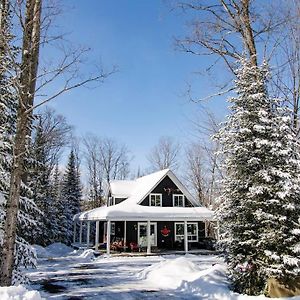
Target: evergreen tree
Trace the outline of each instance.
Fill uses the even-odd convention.
[[[236,87],[237,97],[231,99],[231,114],[218,135],[223,146],[223,152],[226,158],[225,165],[227,173],[223,183],[224,187],[222,196],[223,204],[219,209],[220,223],[223,229],[223,245],[226,249],[228,266],[234,289],[240,293],[255,294],[262,293],[267,277],[275,277],[282,281],[287,282],[299,275],[300,262],[299,257],[300,248],[297,244],[299,240],[300,230],[299,226],[300,206],[300,173],[299,146],[290,129],[290,121],[285,110],[280,109],[277,101],[269,97],[266,89],[267,67],[251,66],[249,62],[242,61],[242,65],[238,72]]]
[[[65,214],[65,209],[64,204],[62,200],[62,191],[61,193],[62,188],[61,173],[60,175],[58,164],[56,164],[55,167],[53,177],[51,183],[51,196],[53,200],[53,214],[55,217],[55,219],[51,221],[53,221],[53,226],[55,229],[54,233],[53,238],[56,241],[63,242],[64,244],[65,240],[65,232],[64,228],[66,228],[67,224]]]
[[[13,82],[14,67],[13,62],[15,58],[19,53],[19,49],[13,46],[13,36],[11,33],[11,10],[8,1],[1,1],[0,8],[0,62],[1,60],[0,69],[0,141],[1,139],[0,148],[0,260],[2,257],[1,252],[2,252],[4,225],[6,214],[6,205],[9,189],[10,174],[12,163],[12,152],[13,144],[16,128],[16,113],[18,105]],[[35,211],[36,207],[31,198],[25,196],[30,194],[26,185],[22,184],[21,189],[21,194],[20,205],[21,209],[18,216],[18,223],[15,253],[15,262],[13,274],[13,283],[23,282],[25,279],[21,271],[22,268],[35,265],[35,255],[27,240],[23,238],[27,225],[36,223],[31,217],[30,212]]]
[[[53,221],[48,217],[53,215],[53,206],[50,187],[50,176],[51,170],[48,164],[46,153],[46,147],[45,136],[43,133],[43,129],[39,118],[34,131],[33,141],[30,153],[30,163],[31,167],[28,176],[28,183],[32,191],[33,200],[39,209],[41,213],[37,213],[35,216],[36,222],[39,224],[33,230],[31,236],[31,243],[42,245],[44,246],[49,244],[53,241],[52,236],[54,233],[51,227]]]
[[[65,241],[68,245],[72,243],[73,231],[73,216],[80,212],[81,192],[80,176],[76,161],[76,158],[73,150],[71,150],[69,157],[66,171],[64,175],[62,191],[62,200],[64,204],[65,210],[64,214],[65,218],[65,224],[64,233]]]

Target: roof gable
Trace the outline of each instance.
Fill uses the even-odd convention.
[[[131,203],[140,204],[156,187],[167,175],[181,191],[190,202],[195,206],[199,206],[199,204],[179,180],[171,170],[166,169],[138,178],[133,181],[115,181],[111,182],[110,188],[113,196],[116,197],[125,196],[127,199],[124,201]]]

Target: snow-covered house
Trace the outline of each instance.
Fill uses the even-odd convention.
[[[187,253],[193,244],[195,247],[207,234],[207,223],[214,220],[214,212],[200,205],[170,169],[166,169],[132,180],[120,180],[111,182],[108,198],[107,206],[98,208],[78,214],[74,218],[74,243],[78,243],[82,244],[82,233],[83,223],[87,223],[87,231],[86,244],[90,246],[90,226],[91,222],[95,223],[95,247],[97,250],[100,243],[106,244],[107,253],[110,253],[111,243],[115,240],[122,240],[124,247],[135,244],[140,248],[146,249],[149,254],[152,248],[165,249],[174,249],[181,245]],[[80,224],[79,235],[79,241],[75,241],[76,233],[76,229],[78,223]]]

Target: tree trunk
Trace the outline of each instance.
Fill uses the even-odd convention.
[[[245,48],[246,48],[249,54],[251,63],[253,66],[257,66],[257,54],[256,47],[253,34],[253,30],[251,26],[251,22],[249,12],[249,4],[250,0],[242,0],[242,7],[241,18],[243,30],[243,39],[245,44]]]
[[[18,83],[19,88],[18,93],[18,106],[16,132],[13,149],[13,163],[11,173],[9,198],[7,203],[4,238],[1,265],[1,269],[0,286],[8,286],[12,284],[12,274],[14,267],[14,256],[16,241],[16,233],[17,229],[21,182],[24,171],[24,159],[26,151],[26,147],[27,137],[30,133],[30,126],[32,114],[31,109],[33,105],[37,75],[40,39],[41,0],[27,0],[26,5],[26,15],[23,36],[21,74]]]

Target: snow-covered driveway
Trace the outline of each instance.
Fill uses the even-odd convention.
[[[178,288],[182,282],[180,278],[181,274],[184,270],[177,270],[182,264],[186,264],[187,259],[199,267],[197,271],[211,268],[214,264],[222,262],[217,256],[193,255],[189,255],[181,261],[177,260],[179,264],[174,265],[174,276],[169,277],[169,281],[153,272],[152,267],[146,268],[152,265],[162,267],[162,273],[164,263],[167,269],[171,267],[164,262],[171,262],[180,256],[159,256],[137,257],[109,257],[101,256],[94,260],[91,260],[91,253],[85,252],[80,255],[80,253],[73,253],[58,257],[47,257],[39,259],[39,267],[28,274],[32,282],[32,288],[40,291],[41,295],[47,299],[118,299],[116,300],[127,299],[199,299],[199,297]],[[150,280],[145,280],[148,273],[154,274]]]

